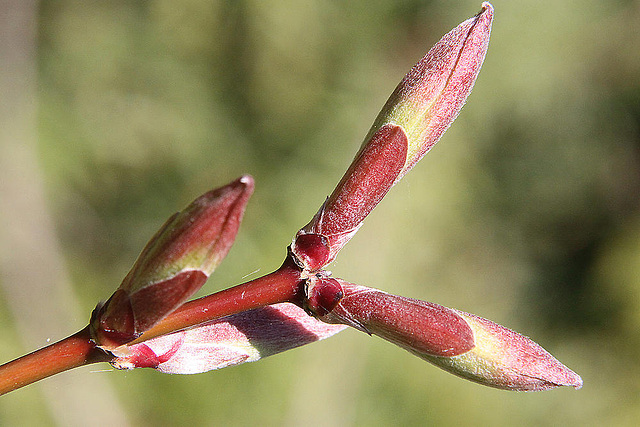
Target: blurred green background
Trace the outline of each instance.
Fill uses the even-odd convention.
[[[324,341],[255,363],[194,376],[166,376],[147,369],[120,373],[94,364],[0,397],[0,425],[162,425],[373,426],[400,425],[635,425],[640,417],[640,26],[640,1],[543,0],[521,1],[494,0],[495,18],[488,55],[474,90],[457,121],[427,157],[388,195],[330,269],[346,280],[472,312],[529,335],[584,378],[584,388],[524,394],[489,389],[452,376],[379,339],[350,330]],[[82,328],[96,302],[107,298],[123,278],[143,245],[166,218],[203,192],[251,172],[257,187],[234,248],[200,295],[241,282],[278,267],[294,232],[308,221],[346,169],[378,111],[402,76],[442,35],[480,9],[480,1],[184,1],[150,0],[139,2],[3,2],[1,13],[19,13],[12,22],[28,34],[0,56],[3,87],[3,181],[0,185],[4,233],[0,245],[5,270],[0,297],[0,356],[4,362]],[[95,379],[100,384],[73,395],[73,389]],[[23,229],[21,252],[9,233]],[[55,290],[65,288],[70,297],[60,304]],[[24,64],[11,59],[23,49],[26,53]],[[18,197],[31,202],[20,215]],[[20,281],[31,273],[43,279]],[[40,315],[44,320],[20,327]]]

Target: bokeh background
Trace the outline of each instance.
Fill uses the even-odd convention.
[[[148,370],[121,372],[97,365],[71,371],[0,398],[0,425],[265,425],[269,426],[504,425],[635,425],[640,417],[640,27],[640,1],[547,0],[523,1],[494,0],[495,20],[487,58],[474,90],[456,123],[423,161],[388,195],[330,269],[346,280],[476,313],[530,336],[584,377],[584,388],[524,394],[493,390],[456,378],[379,339],[353,331],[255,363],[195,376],[167,376]],[[250,172],[258,182],[235,247],[200,294],[209,293],[276,269],[294,232],[309,220],[345,170],[381,106],[407,70],[446,32],[478,11],[481,1],[185,1],[45,2],[1,1],[2,43],[0,59],[0,179],[0,358],[6,361],[83,328],[95,303],[108,297],[125,275],[143,245],[166,218],[201,193]]]

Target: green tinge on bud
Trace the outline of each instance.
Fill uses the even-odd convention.
[[[227,185],[208,192],[194,200],[187,208],[171,217],[154,236],[143,250],[134,266],[122,283],[121,288],[133,293],[137,289],[168,278],[182,271],[191,270],[198,270],[209,276],[224,258],[234,242],[247,202],[254,190],[254,181],[251,176],[245,175]]]
[[[346,324],[364,332],[379,336],[456,375],[488,386],[515,391],[539,391],[562,386],[582,387],[582,379],[532,340],[511,330],[483,318],[436,304],[389,294],[379,290],[349,283],[341,280],[324,277],[316,277],[307,284],[305,308],[321,320],[330,323]]]
[[[456,310],[467,322],[473,331],[476,345],[473,349],[466,353],[451,357],[438,357],[416,352],[414,354],[456,375],[481,384],[501,389],[517,391],[541,391],[563,386],[569,386],[578,389],[582,387],[583,382],[580,376],[565,366],[539,345],[528,338],[509,329],[483,318]]]
[[[253,191],[254,183],[252,176],[246,175],[229,184],[206,193],[195,200],[181,212],[175,214],[165,223],[144,248],[133,267],[120,286],[108,301],[94,310],[91,323],[96,341],[101,346],[111,348],[130,342],[181,305],[205,283],[208,277],[227,254],[234,241],[242,219],[247,202]]]
[[[396,88],[378,116],[351,165],[334,191],[311,221],[297,233],[292,245],[292,252],[301,267],[309,271],[318,271],[333,260],[342,247],[350,240],[362,224],[365,218],[382,199],[394,184],[416,164],[438,140],[455,119],[471,91],[484,59],[487,50],[493,16],[493,7],[488,3],[483,3],[481,13],[464,22],[447,34],[413,67]]]
[[[458,115],[472,89],[485,57],[489,41],[493,15],[493,6],[485,1],[479,14],[461,24],[448,33],[413,67],[396,88],[378,116],[365,140],[364,147],[377,130],[388,124],[393,124],[403,127],[408,137],[409,144],[406,162],[396,181],[409,171],[436,143]]]

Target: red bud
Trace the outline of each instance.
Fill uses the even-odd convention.
[[[373,334],[413,352],[441,356],[453,356],[467,352],[474,347],[474,334],[466,321],[456,311],[436,304],[389,294],[379,290],[353,284],[338,280],[344,292],[344,296],[331,312],[324,316],[318,313],[320,319],[332,323],[346,324],[369,334]],[[331,292],[331,288],[320,288],[320,293],[327,289]]]
[[[171,217],[148,243],[118,289],[104,305],[97,307],[93,314],[91,323],[95,340],[100,345],[107,348],[117,347],[133,340],[182,304],[204,284],[209,276],[226,255],[234,241],[248,200],[253,191],[253,178],[247,175],[223,187],[206,193],[195,200],[183,211]]]
[[[365,218],[382,199],[393,185],[405,162],[407,150],[407,140],[403,130],[396,125],[386,125],[374,134],[367,146],[358,154],[336,188],[314,217],[311,222],[298,232],[292,246],[292,252],[304,265],[309,271],[316,271],[332,261],[340,250],[358,230]],[[320,250],[320,239],[325,239],[327,243],[328,255],[315,256]],[[309,246],[309,234],[321,236],[316,246]]]
[[[380,201],[394,184],[415,165],[438,140],[455,119],[471,91],[484,59],[487,50],[493,16],[493,7],[488,3],[483,3],[481,12],[476,16],[462,23],[447,34],[413,67],[396,88],[376,119],[359,152],[336,188],[311,221],[297,233],[292,245],[292,251],[303,268],[312,272],[319,270],[335,259],[338,252],[358,230],[365,218]],[[326,239],[326,244],[318,239],[313,240],[303,237],[313,233]]]
[[[308,292],[308,308],[319,307],[314,313],[321,320],[331,323],[346,324],[367,333],[377,335],[456,375],[487,386],[514,391],[540,391],[562,386],[582,387],[582,378],[560,362],[539,345],[522,335],[481,317],[427,302],[388,294],[376,289],[355,285],[337,279],[322,280]],[[334,298],[336,294],[336,283],[345,294],[332,310],[327,310],[320,302]]]

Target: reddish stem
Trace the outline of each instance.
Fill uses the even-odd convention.
[[[162,335],[190,327],[212,320],[257,308],[278,303],[287,302],[302,304],[302,292],[303,280],[300,269],[289,255],[279,269],[271,273],[256,279],[186,303],[163,319],[130,344],[138,343]]]
[[[0,395],[4,394],[55,374],[81,366],[102,361],[108,361],[113,357],[98,349],[90,336],[89,326],[62,340],[0,366]]]
[[[291,302],[301,306],[304,281],[300,269],[289,255],[279,269],[267,275],[199,299],[188,302],[162,320],[129,345],[222,317],[281,302]],[[90,326],[88,326],[77,333],[55,343],[0,366],[0,395],[4,394],[45,378],[76,367],[98,362],[109,362],[113,356],[99,348],[91,336]]]

